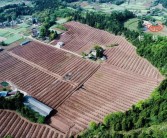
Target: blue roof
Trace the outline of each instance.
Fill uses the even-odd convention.
[[[44,104],[30,96],[25,96],[24,99],[24,105],[28,106],[28,107],[37,112],[41,115],[44,116],[48,116],[51,112],[53,109]]]
[[[0,97],[6,97],[8,93],[7,91],[0,91]]]
[[[32,41],[28,40],[23,42],[19,45],[23,46],[31,42]]]

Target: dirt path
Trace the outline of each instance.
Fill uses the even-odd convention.
[[[31,36],[26,37],[40,43],[53,47],[57,49],[59,49],[59,48],[57,48],[50,44],[42,42],[41,41],[31,37]],[[70,50],[62,49],[60,47],[60,50],[61,50],[68,53],[72,54],[81,58],[82,58],[82,56],[74,52],[68,51]]]

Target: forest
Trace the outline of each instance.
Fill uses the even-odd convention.
[[[167,7],[167,1],[165,0],[156,0],[160,2],[158,3],[161,3],[166,9]]]
[[[25,3],[22,3],[18,4],[10,4],[3,7],[0,7],[0,21],[2,22],[8,20],[8,21],[15,20],[18,16],[23,15],[28,15],[32,14],[32,10],[33,11],[31,7],[25,5]]]
[[[127,0],[86,0],[89,2],[97,2],[102,3],[111,2],[111,3],[119,5],[125,2]],[[62,0],[69,3],[72,2],[81,1],[79,0]]]

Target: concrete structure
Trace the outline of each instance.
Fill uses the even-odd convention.
[[[24,99],[24,105],[28,106],[28,107],[37,112],[41,115],[46,117],[47,116],[51,114],[49,113],[51,113],[53,109],[44,104],[30,96],[25,96]]]

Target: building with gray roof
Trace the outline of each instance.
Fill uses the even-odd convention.
[[[54,110],[51,108],[39,101],[30,96],[25,96],[24,99],[24,105],[28,106],[28,107],[37,112],[41,115],[46,117],[47,116],[51,115],[49,114]]]

